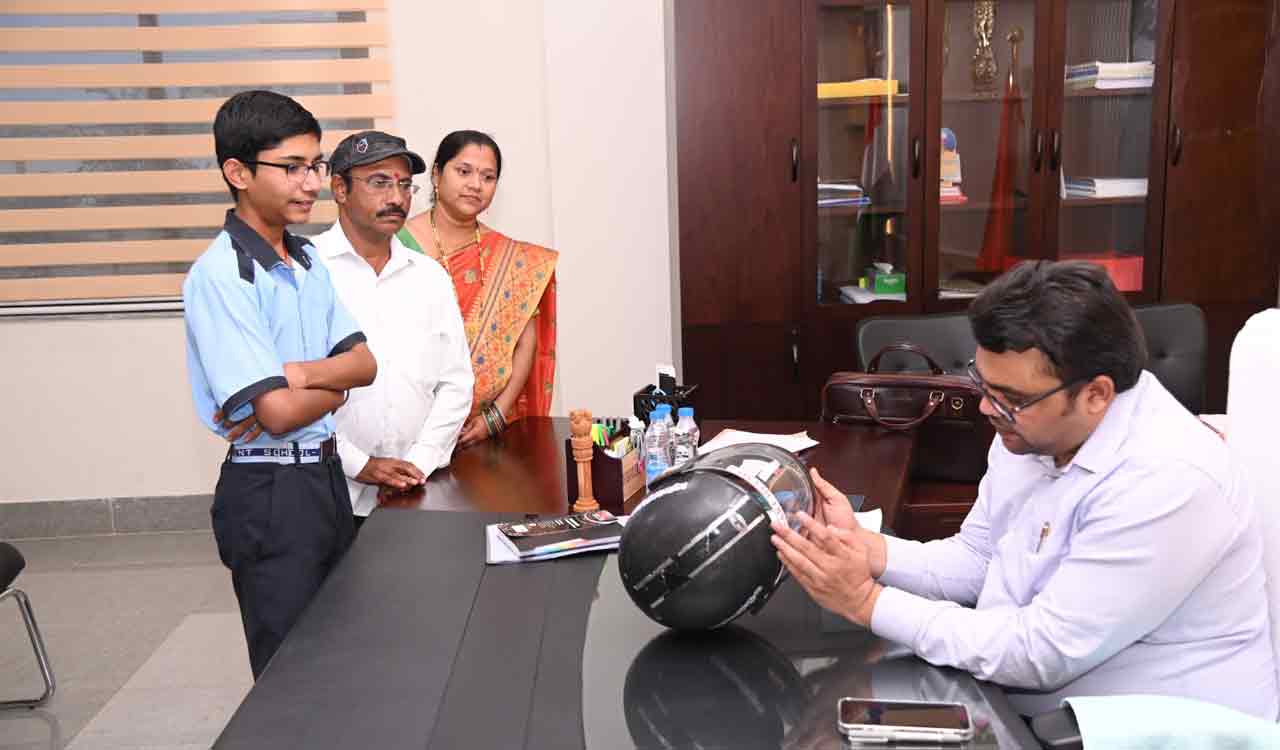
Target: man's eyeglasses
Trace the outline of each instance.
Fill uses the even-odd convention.
[[[329,162],[322,160],[318,160],[309,164],[298,162],[281,163],[251,160],[241,162],[248,165],[271,166],[285,170],[286,175],[289,180],[296,183],[304,183],[308,172],[313,172],[319,180],[323,180],[329,175]]]
[[[1009,423],[1015,422],[1016,415],[1030,407],[1089,378],[1080,378],[1064,383],[1050,390],[1032,397],[1015,405],[1007,405],[996,396],[976,369],[976,361],[971,359],[966,366],[966,373],[969,378],[991,404],[993,408],[1001,419]]]
[[[379,193],[389,191],[393,186],[400,192],[407,193],[411,195],[415,194],[419,191],[420,187],[407,179],[398,181],[384,176],[375,175],[371,177],[361,177],[351,176],[351,179],[363,182],[372,190]]]

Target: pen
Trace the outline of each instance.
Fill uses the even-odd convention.
[[[1046,521],[1043,525],[1040,532],[1039,539],[1035,552],[1038,554],[1040,552],[1045,540],[1050,532],[1050,524]]]

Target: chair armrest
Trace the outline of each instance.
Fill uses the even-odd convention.
[[[1030,720],[1030,727],[1034,735],[1044,748],[1051,750],[1083,750],[1083,743],[1078,724],[1069,705],[1037,715]]]

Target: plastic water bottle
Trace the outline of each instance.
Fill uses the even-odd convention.
[[[670,449],[671,433],[668,423],[660,409],[656,409],[650,413],[650,423],[644,435],[644,455],[646,479],[646,487],[650,485],[655,478],[670,467]]]
[[[674,429],[675,421],[672,414],[673,408],[670,404],[659,404],[657,409],[661,414],[661,418],[666,427],[667,437],[665,445],[668,468],[675,465],[674,436]]]
[[[673,430],[673,437],[674,465],[678,466],[696,458],[698,445],[700,441],[700,433],[693,416],[694,412],[693,407],[681,407],[678,411],[679,419]]]

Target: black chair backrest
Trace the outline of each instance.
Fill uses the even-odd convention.
[[[1207,336],[1204,315],[1197,306],[1187,303],[1138,306],[1133,309],[1145,336],[1149,355],[1147,368],[1191,412],[1197,414],[1202,411],[1204,400]],[[856,346],[861,366],[864,370],[871,358],[885,346],[906,341],[923,348],[948,372],[962,373],[965,365],[974,355],[977,345],[965,312],[914,316],[876,316],[859,321],[856,331]],[[881,359],[881,372],[920,371],[927,367],[918,356],[894,352]]]
[[[1193,414],[1202,413],[1205,397],[1205,375],[1207,356],[1207,330],[1204,314],[1197,305],[1186,303],[1139,306],[1133,309],[1145,335],[1148,354],[1147,368]]]
[[[5,542],[0,542],[0,591],[7,590],[25,566],[25,559],[15,547]]]
[[[876,316],[859,321],[856,331],[856,343],[860,364],[863,371],[872,357],[886,346],[897,343],[909,342],[925,350],[948,373],[963,373],[966,364],[974,355],[976,344],[965,312],[914,316]],[[927,370],[927,365],[920,357],[909,353],[893,352],[885,355],[881,360],[879,371],[888,373]]]

